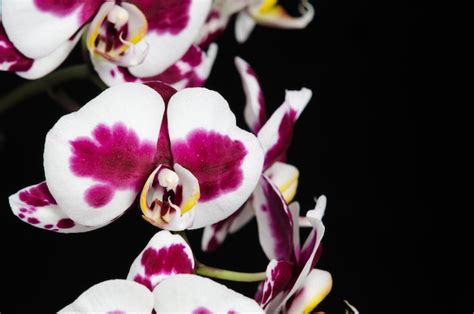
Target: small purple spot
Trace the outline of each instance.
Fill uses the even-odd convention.
[[[162,0],[158,1],[154,0],[131,0],[130,2],[135,4],[146,16],[150,32],[151,31],[155,31],[160,34],[167,33],[174,35],[179,34],[188,24],[190,19],[189,12],[191,0]]]
[[[208,309],[204,307],[200,307],[192,311],[192,314],[213,314],[213,312],[212,312]]]
[[[57,224],[57,227],[61,229],[69,229],[75,226],[75,222],[72,220],[68,218],[64,218],[64,219],[59,220]]]
[[[110,75],[113,77],[115,77],[115,71],[114,70],[110,70]]]
[[[31,217],[27,219],[28,223],[33,224],[39,224],[40,222],[37,218]]]
[[[18,215],[19,218],[24,219],[25,217],[25,215],[21,213]]]
[[[29,205],[37,207],[41,207],[49,205],[55,205],[57,204],[55,200],[51,194],[45,182],[39,184],[30,188],[19,193],[19,199],[23,202]]]
[[[54,226],[52,224],[48,224],[43,227],[46,229],[52,229]]]
[[[126,312],[119,310],[115,310],[106,312],[108,314],[126,314]]]
[[[229,314],[238,314],[240,313],[234,310],[230,310],[226,313]]]
[[[241,185],[243,178],[243,174],[240,167],[247,153],[245,146],[239,140],[232,140],[229,136],[220,134],[213,131],[201,130],[196,130],[188,135],[188,137],[184,140],[174,142],[172,146],[174,161],[192,172],[194,176],[198,179],[201,195],[200,201],[208,201],[213,199],[224,193],[228,193],[234,191]]]
[[[20,208],[20,212],[24,213],[29,211],[25,208]]]
[[[168,247],[164,247],[158,250],[149,247],[142,255],[141,262],[145,269],[145,275],[150,276],[160,274],[183,274],[192,273],[193,271],[192,263],[189,256],[185,251],[185,246],[182,244],[173,244]]]
[[[85,199],[86,201],[89,205],[90,206],[94,208],[99,208],[104,206],[110,202],[114,194],[114,191],[109,187],[105,185],[97,185],[90,187],[85,193]]]
[[[146,141],[141,141],[133,129],[129,129],[122,123],[115,123],[112,128],[100,123],[93,131],[93,138],[85,137],[81,137],[71,141],[73,155],[70,159],[70,167],[72,172],[76,175],[82,177],[89,177],[118,189],[132,189],[139,191],[147,177],[154,167],[156,144]]]

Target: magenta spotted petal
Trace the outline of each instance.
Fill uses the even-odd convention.
[[[174,95],[170,100],[168,108],[168,127],[174,161],[189,170],[198,179],[201,191],[201,199],[195,207],[196,216],[192,228],[199,228],[219,221],[229,216],[241,206],[251,194],[261,173],[263,156],[260,145],[253,135],[237,127],[235,118],[227,103],[218,93],[200,88],[188,88]]]
[[[14,214],[23,221],[35,227],[51,231],[62,233],[77,233],[91,231],[102,226],[92,227],[84,226],[70,219],[61,208],[57,205],[56,201],[50,192],[45,182],[32,186],[26,188],[9,197],[10,206]]]
[[[210,9],[211,0],[158,0],[154,1],[148,0],[134,0],[133,2],[147,17],[149,26],[149,30],[143,40],[147,42],[149,46],[148,52],[142,63],[129,68],[131,74],[136,77],[144,78],[154,76],[160,74],[175,63],[186,53],[197,37],[199,30],[203,24]]]
[[[160,231],[151,239],[145,248],[135,260],[130,269],[127,279],[136,281],[144,285],[152,291],[161,281],[175,274],[188,274],[193,273],[194,265],[194,258],[191,249],[184,239],[178,235],[174,235],[167,231]]]
[[[300,229],[298,222],[299,207],[292,204],[290,210],[290,217],[288,217],[292,222],[293,229],[279,229],[279,236],[283,236],[290,235],[290,239],[293,244],[294,257],[287,259],[282,259],[277,262],[285,262],[291,264],[291,278],[287,281],[288,285],[277,294],[269,292],[273,291],[267,287],[273,287],[272,282],[272,276],[269,276],[263,284],[257,297],[264,306],[266,311],[273,313],[279,311],[283,305],[290,306],[288,302],[301,289],[305,283],[318,258],[318,254],[321,240],[324,234],[324,226],[319,218],[324,214],[325,197],[321,197],[321,205],[316,205],[316,209],[308,211],[306,217],[312,225],[313,229],[307,238],[301,250],[299,249]],[[275,230],[272,228],[274,224],[271,219],[259,212],[259,207],[256,207],[256,214],[259,227],[259,236],[265,252],[268,252],[269,243],[274,243],[278,241],[278,236],[275,238]],[[280,213],[278,215],[282,217],[287,216],[287,210],[280,206],[276,206],[272,209]],[[315,306],[312,302],[304,305],[310,305]]]
[[[150,88],[143,85],[127,84],[108,89],[77,112],[62,117],[46,136],[44,160],[46,178],[48,185],[58,204],[72,219],[80,223],[91,226],[107,223],[120,215],[131,205],[154,166],[157,139],[164,110],[164,103],[160,95]]]
[[[287,91],[284,103],[275,111],[258,133],[258,137],[265,151],[265,169],[272,165],[274,162],[279,160],[286,152],[292,140],[294,125],[297,119],[308,103],[313,93],[308,89],[304,88],[299,91]]]
[[[252,67],[241,58],[235,57],[235,64],[239,72],[246,97],[246,103],[244,113],[245,120],[250,129],[253,133],[257,134],[266,121],[265,104],[261,87],[257,77]]]
[[[88,0],[82,1],[24,0],[20,1],[14,0],[3,0],[2,19],[8,36],[18,50],[27,57],[35,59],[41,58],[51,54],[70,39],[74,37],[85,23],[93,16],[103,1],[97,0]]]
[[[152,81],[160,81],[172,86],[179,90],[188,87],[199,87],[203,85],[209,76],[217,54],[217,46],[213,43],[206,52],[195,46],[191,46],[182,58],[161,73],[154,76],[140,78],[133,75],[128,68],[119,66],[104,59],[94,58],[91,59],[95,69],[101,78],[108,86],[112,86],[126,82],[134,82],[138,83]]]
[[[290,262],[282,261],[271,260],[268,266],[266,271],[267,277],[261,284],[255,298],[264,309],[270,301],[282,300],[284,296],[284,291],[288,286],[291,282],[293,275],[293,267]]]
[[[276,186],[266,177],[263,175],[254,193],[253,204],[256,214],[259,231],[259,235],[260,243],[265,253],[269,259],[274,259],[292,262],[296,259],[293,248],[293,223],[291,213],[283,197]]]

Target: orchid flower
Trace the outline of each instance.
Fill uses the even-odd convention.
[[[210,10],[211,0],[158,0],[154,1],[142,0],[82,0],[61,1],[45,0],[4,0],[2,4],[2,20],[0,26],[0,69],[15,72],[24,78],[35,79],[44,76],[59,66],[70,53],[88,25],[84,40],[95,69],[106,84],[111,85],[126,81],[140,81],[159,80],[181,87],[202,84],[209,74],[216,52],[216,47],[211,47],[208,56],[193,44]]]
[[[235,26],[235,35],[238,42],[242,43],[246,41],[257,24],[270,27],[289,29],[301,29],[306,27],[312,20],[314,16],[314,10],[310,3],[306,0],[301,0],[299,7],[301,16],[297,17],[293,17],[288,14],[282,5],[280,5],[278,0],[214,0],[212,6],[211,10],[204,25],[201,30],[197,43],[202,47],[206,47],[218,37],[226,28],[232,16],[237,15]]]
[[[300,244],[299,208],[298,202],[288,206],[283,196],[275,185],[263,175],[255,193],[260,197],[255,197],[253,201],[257,219],[260,243],[265,254],[271,261],[267,269],[267,279],[260,285],[255,298],[268,313],[274,313],[281,310],[286,313],[310,313],[326,296],[332,288],[332,278],[329,272],[317,269],[313,269],[320,255],[320,244],[325,228],[321,221],[326,207],[326,199],[323,195],[318,199],[315,208],[307,212],[306,217],[313,227],[302,248]]]
[[[262,91],[254,70],[242,59],[236,58],[235,63],[241,77],[247,101],[244,112],[244,118],[251,131],[256,135],[263,147],[265,155],[264,168],[264,175],[270,179],[279,189],[288,204],[295,196],[298,183],[299,172],[297,168],[281,161],[285,160],[286,151],[291,143],[295,123],[311,98],[312,92],[308,89],[304,88],[298,91],[287,91],[284,103],[266,121],[265,105]],[[202,249],[207,251],[216,249],[225,239],[228,234],[237,232],[255,216],[252,199],[259,197],[254,192],[249,201],[230,217],[211,226],[207,226],[204,231],[202,241]]]
[[[219,93],[203,88],[187,88],[178,92],[165,84],[156,82],[147,84],[126,83],[109,88],[76,112],[63,116],[47,134],[44,152],[44,166],[46,181],[19,191],[8,199],[15,215],[33,226],[59,232],[83,232],[102,227],[123,214],[140,193],[139,202],[144,218],[155,226],[170,230],[179,230],[200,228],[219,221],[229,216],[245,202],[255,188],[262,170],[263,152],[259,142],[254,135],[237,127],[235,117],[225,99]]]
[[[195,314],[216,313],[236,313],[241,312],[264,313],[259,305],[253,300],[225,287],[225,286],[208,279],[193,274],[194,260],[191,249],[181,236],[172,234],[167,231],[160,231],[154,236],[133,263],[126,280],[115,279],[102,282],[93,286],[80,295],[74,302],[62,309],[59,313],[84,312],[125,313],[152,313],[153,309],[157,313],[191,313]]]

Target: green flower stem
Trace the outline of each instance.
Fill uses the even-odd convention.
[[[250,273],[240,272],[225,270],[207,266],[203,264],[198,264],[195,270],[196,274],[207,277],[226,280],[232,281],[243,282],[256,282],[264,280],[266,277],[266,272]]]
[[[72,66],[58,70],[40,79],[28,82],[15,89],[0,99],[0,114],[17,104],[35,95],[42,93],[51,87],[67,81],[86,79],[92,77],[87,65],[84,64]]]

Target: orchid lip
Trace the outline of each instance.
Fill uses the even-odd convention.
[[[181,217],[193,208],[196,204],[200,196],[199,192],[195,193],[190,199],[183,199],[187,196],[183,192],[183,186],[178,173],[177,173],[169,167],[164,165],[159,165],[149,176],[144,186],[140,196],[140,205],[144,219],[156,226],[162,227],[171,224],[175,217]]]
[[[91,23],[87,36],[87,47],[92,57],[105,59],[120,66],[134,66],[142,63],[148,53],[149,45],[144,39],[148,29],[148,24],[145,15],[135,5],[128,3],[115,4],[111,2],[106,2],[101,7],[95,18]]]

